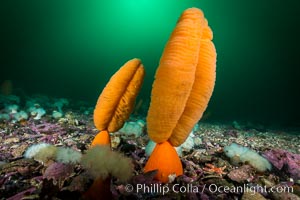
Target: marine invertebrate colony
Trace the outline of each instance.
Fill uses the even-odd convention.
[[[151,96],[151,102],[147,118],[148,129],[149,137],[157,144],[145,167],[145,172],[158,169],[157,179],[163,182],[168,182],[168,176],[171,174],[181,175],[183,171],[180,160],[172,146],[178,146],[184,142],[194,126],[201,117],[206,108],[213,91],[215,80],[216,54],[214,45],[211,41],[213,37],[212,32],[202,11],[196,8],[191,8],[184,11],[179,19],[175,28],[169,40],[166,45],[163,53],[156,73]],[[168,169],[162,168],[160,161],[169,161]]]
[[[256,152],[255,151],[250,149],[247,147],[242,146],[235,143],[230,144],[232,145],[226,146],[224,147],[224,151],[227,157],[231,158],[229,159],[234,159],[239,162],[248,163],[258,171],[263,172],[267,170],[271,170],[271,165],[267,159],[261,156]]]
[[[88,170],[91,175],[96,179],[91,186],[83,195],[84,199],[112,199],[112,195],[110,190],[110,186],[111,176],[115,177],[122,181],[126,181],[131,177],[132,173],[132,167],[131,159],[127,158],[120,153],[111,151],[110,147],[106,145],[96,145],[90,149],[83,155],[81,160],[81,164],[84,168]]]
[[[115,132],[121,128],[129,117],[130,114],[133,110],[136,97],[141,87],[144,77],[144,67],[139,59],[132,59],[126,63],[113,75],[109,82],[104,89],[98,99],[97,104],[94,111],[94,123],[96,127],[101,132],[93,139],[92,145],[101,144],[110,144],[109,132]]]
[[[91,145],[92,147],[90,152],[93,152],[93,148],[99,151],[98,145],[110,146],[110,137],[109,132],[117,132],[124,124],[133,110],[136,97],[141,87],[144,77],[144,69],[140,59],[132,59],[126,63],[113,75],[99,97],[94,112],[94,123],[96,127],[100,131],[93,140]],[[107,176],[97,177],[88,191],[83,195],[88,199],[98,199],[101,192],[108,200],[111,195],[109,184],[110,185],[111,175],[115,175],[113,171]],[[101,163],[102,157],[101,157],[95,161]],[[114,164],[109,164],[109,169],[117,162],[113,162]],[[105,157],[109,162],[112,158]],[[101,173],[99,170],[95,173]],[[122,165],[118,166],[122,168]]]

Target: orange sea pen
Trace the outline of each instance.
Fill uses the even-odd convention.
[[[145,167],[145,172],[158,169],[157,179],[166,183],[171,172],[175,172],[177,176],[183,173],[182,166],[177,154],[173,153],[174,149],[173,146],[177,146],[183,143],[193,127],[201,117],[207,105],[213,90],[215,79],[215,75],[216,55],[213,43],[211,42],[212,36],[212,32],[207,23],[201,10],[194,8],[190,8],[183,12],[165,48],[156,73],[152,91],[150,107],[148,113],[147,120],[149,137],[157,144]],[[165,162],[170,161],[169,164],[164,163],[167,167],[172,167],[172,170],[162,167],[161,162],[166,156]],[[165,144],[167,140],[172,145],[165,145],[162,151],[159,143]]]
[[[183,12],[168,42],[165,47],[164,51],[160,60],[159,66],[156,73],[151,96],[151,101],[147,119],[149,137],[158,144],[169,139],[178,121],[184,110],[184,106],[186,103],[191,91],[195,78],[196,65],[197,65],[199,53],[199,49],[204,22],[205,22],[203,14],[199,9],[193,8]]]
[[[129,117],[131,112],[133,111],[135,100],[142,85],[145,73],[143,65],[139,59],[132,59],[127,62],[113,75],[100,95],[97,102],[96,106],[94,110],[94,123],[96,127],[100,131],[95,137],[90,146],[101,145],[110,145],[110,137],[109,132],[114,132],[118,130],[123,126],[125,122]],[[92,185],[82,196],[86,199],[111,199],[112,197],[110,189],[110,185],[111,177],[108,177],[103,180],[99,178],[94,181]]]
[[[201,41],[198,62],[195,75],[195,80],[190,94],[186,104],[184,110],[169,139],[170,143],[174,146],[178,146],[182,144],[186,139],[196,123],[197,123],[202,116],[207,106],[213,91],[214,86],[215,82],[216,66],[216,51],[214,45],[211,40],[212,38],[212,33],[203,35]],[[211,32],[209,27],[206,26],[207,33]]]
[[[100,131],[93,140],[92,145],[103,144],[110,144],[109,133],[114,132],[118,130],[123,126],[125,122],[129,117],[134,107],[135,100],[140,89],[144,78],[144,67],[139,59],[132,59],[125,63],[111,78],[102,92],[98,99],[96,106],[94,110],[94,123],[97,129]]]
[[[156,178],[162,182],[165,183],[169,182],[169,175],[173,175],[177,176],[183,174],[183,170],[181,164],[181,162],[178,156],[176,151],[171,144],[167,141],[160,143],[157,144],[150,157],[144,169],[145,172],[151,171],[155,169],[158,169],[158,171],[156,175]],[[159,164],[159,170],[157,167],[157,164]]]
[[[83,195],[83,199],[90,200],[106,200],[113,199],[112,194],[110,191],[111,181],[111,177],[107,177],[107,178],[103,180],[101,179],[100,178],[95,180],[92,185]]]
[[[106,130],[102,130],[104,131],[101,131],[96,135],[91,144],[91,146],[100,145],[109,145],[109,147],[111,143],[110,138],[109,132]]]

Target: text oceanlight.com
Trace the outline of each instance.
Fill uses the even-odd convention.
[[[133,192],[138,193],[153,193],[165,195],[171,192],[174,193],[204,193],[204,191],[212,193],[242,193],[246,192],[252,194],[254,194],[258,192],[261,193],[291,193],[293,192],[293,188],[288,186],[279,186],[268,188],[265,186],[249,186],[245,184],[241,186],[219,186],[215,184],[206,185],[206,184],[201,187],[196,186],[191,184],[188,184],[184,186],[182,186],[178,184],[171,185],[155,184],[138,184],[134,187],[133,185],[129,184],[125,185],[125,190],[129,193]]]

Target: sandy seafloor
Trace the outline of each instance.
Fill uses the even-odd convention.
[[[113,150],[120,152],[132,159],[134,168],[132,178],[124,183],[113,177],[111,183],[111,191],[114,199],[254,199],[300,199],[300,131],[288,129],[271,129],[253,124],[239,123],[233,123],[225,124],[200,121],[193,133],[193,145],[191,149],[182,149],[181,159],[184,170],[184,175],[178,177],[172,182],[166,185],[161,184],[153,179],[155,172],[143,174],[143,168],[148,158],[145,152],[145,147],[149,139],[145,127],[138,138],[132,134],[117,132],[112,135]],[[57,174],[45,175],[45,171],[55,163],[55,161],[46,164],[30,159],[24,158],[24,153],[29,146],[43,142],[62,147],[69,147],[82,153],[88,149],[92,140],[97,132],[93,124],[93,107],[82,102],[76,102],[69,100],[67,104],[61,107],[62,117],[53,118],[53,110],[57,109],[57,99],[41,96],[29,97],[31,102],[35,102],[34,106],[43,108],[46,112],[40,119],[33,119],[37,116],[27,112],[29,104],[21,103],[12,99],[6,99],[2,105],[19,104],[18,110],[24,110],[28,115],[27,119],[15,120],[9,110],[2,109],[1,114],[8,113],[11,118],[0,120],[0,199],[81,199],[81,196],[93,182],[85,177],[86,172],[79,164],[69,165],[69,170],[65,175],[63,170],[57,169]],[[235,143],[248,147],[265,157],[272,163],[272,169],[264,172],[259,172],[247,162],[237,162],[233,159],[229,159],[225,154],[223,147]],[[128,120],[134,122],[141,120],[145,121],[145,115],[135,114]],[[148,191],[137,190],[138,185],[149,185]],[[126,191],[129,183],[133,187],[131,192]],[[165,185],[169,190],[163,194],[162,189]]]

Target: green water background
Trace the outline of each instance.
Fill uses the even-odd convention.
[[[8,79],[12,80],[15,88],[21,88],[28,94],[42,93],[53,96],[70,98],[87,101],[93,105],[101,91],[111,76],[123,63],[132,58],[136,57],[141,59],[146,69],[146,78],[140,96],[146,102],[149,98],[155,71],[165,44],[181,12],[185,9],[191,7],[197,7],[203,10],[214,33],[214,42],[218,53],[217,64],[217,78],[215,90],[208,108],[210,120],[248,120],[269,125],[300,126],[299,113],[300,92],[299,87],[299,43],[300,7],[297,1],[287,0],[283,1],[275,0],[230,0],[224,1],[216,0],[79,0],[11,0],[0,2],[0,46],[1,50],[0,61],[1,70],[0,81]]]

